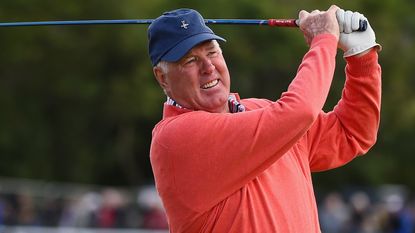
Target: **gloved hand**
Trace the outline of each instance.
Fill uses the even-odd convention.
[[[347,11],[342,10],[344,9],[339,9],[336,11],[336,15],[339,25],[340,33],[339,42],[339,46],[344,52],[344,57],[347,57],[355,55],[365,51],[370,48],[374,47],[378,47],[379,52],[381,49],[381,47],[376,41],[375,33],[374,32],[366,18],[361,14],[357,12]],[[356,31],[359,27],[359,20],[367,20],[367,29],[364,31]]]

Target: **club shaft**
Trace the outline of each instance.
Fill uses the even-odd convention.
[[[82,20],[60,21],[44,21],[22,22],[10,22],[0,23],[0,27],[13,27],[36,26],[51,26],[74,25],[97,25],[120,24],[150,24],[155,20],[151,19],[131,19],[129,20]],[[262,25],[274,27],[298,27],[298,20],[294,19],[266,19],[268,20],[260,19],[205,19],[206,24],[223,24],[246,25]],[[356,31],[365,31],[367,27],[367,21],[362,19],[359,23],[359,29]]]
[[[143,19],[141,20],[80,20],[58,21],[44,21],[22,22],[12,22],[0,23],[0,27],[15,27],[36,26],[54,26],[75,25],[97,25],[118,24],[149,24],[154,20],[148,19]]]
[[[59,21],[45,21],[23,22],[6,22],[0,23],[0,27],[14,27],[37,26],[52,26],[75,25],[97,25],[120,24],[150,24],[155,20],[151,19],[132,19],[130,20],[81,20]],[[259,19],[205,19],[206,24],[228,24],[251,25],[279,26],[292,27],[296,27],[295,20],[293,19],[289,20],[285,19],[271,19],[267,20]]]

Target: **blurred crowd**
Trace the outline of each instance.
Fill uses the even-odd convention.
[[[86,187],[80,188],[76,186],[67,187],[57,184],[49,185],[33,182],[28,183],[22,182],[3,182],[0,178],[0,226],[28,226],[59,227],[149,229],[168,229],[167,219],[160,199],[153,185],[143,186],[136,189],[128,189],[101,187]],[[318,207],[322,233],[415,233],[415,200],[411,198],[410,193],[402,186],[384,186],[375,189],[367,190],[356,189],[345,191],[332,191],[317,195]]]
[[[0,226],[30,226],[53,227],[105,228],[119,228],[156,229],[168,229],[167,221],[163,207],[154,186],[147,186],[134,190],[123,190],[115,188],[104,188],[98,191],[89,191],[81,193],[73,193],[72,196],[51,194],[41,195],[28,191],[16,193],[0,193]]]
[[[405,188],[400,186],[386,185],[373,190],[366,191],[360,190],[355,190],[351,192],[329,192],[320,199],[319,206],[319,215],[321,227],[323,233],[415,233],[415,200],[409,196],[409,192]]]

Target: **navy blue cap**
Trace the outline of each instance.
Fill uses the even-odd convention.
[[[210,40],[216,40],[227,41],[224,39],[214,34],[214,32],[206,25],[202,16],[196,11],[192,9],[179,9],[167,12],[166,12],[151,23],[148,29],[149,50],[149,54],[153,67],[159,62],[163,60],[164,61],[174,62],[179,60],[190,50],[199,43]]]

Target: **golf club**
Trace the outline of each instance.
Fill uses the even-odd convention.
[[[81,20],[59,21],[44,21],[22,22],[6,22],[0,23],[0,27],[12,27],[35,26],[42,26],[77,25],[94,25],[117,24],[151,24],[155,19],[131,19],[129,20]],[[223,24],[246,25],[262,25],[274,27],[298,27],[298,19],[234,19],[206,19],[205,22],[207,24]],[[356,31],[365,31],[367,27],[367,20],[360,20],[359,25],[359,29]]]

